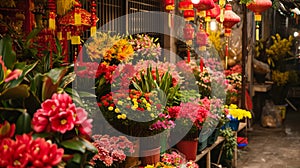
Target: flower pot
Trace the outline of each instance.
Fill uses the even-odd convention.
[[[198,144],[198,140],[182,140],[176,144],[176,148],[182,153],[185,155],[187,160],[194,160],[196,159]]]
[[[140,148],[140,142],[138,138],[137,140],[133,141],[132,141],[134,145],[134,153],[133,153],[129,155],[127,155],[124,165],[124,168],[133,167],[139,164],[139,160]]]
[[[239,123],[240,123],[238,119],[231,119],[229,123],[230,128],[234,131],[237,131],[239,127]]]
[[[146,150],[142,150],[141,153],[142,157],[141,158],[142,165],[146,166],[147,165],[154,165],[158,162],[160,161],[160,151],[161,147],[157,147],[157,148]]]

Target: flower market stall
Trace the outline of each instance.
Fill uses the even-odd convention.
[[[158,39],[146,32],[129,35],[108,31],[95,30],[99,16],[96,12],[97,2],[93,0],[86,3],[76,0],[67,1],[61,0],[47,2],[37,1],[32,2],[35,21],[32,31],[23,34],[7,31],[0,37],[0,149],[0,167],[143,167],[147,168],[172,167],[187,167],[194,168],[201,167],[201,159],[206,155],[206,166],[211,167],[210,151],[221,145],[220,157],[225,162],[237,162],[237,133],[246,127],[247,120],[252,118],[250,100],[245,106],[244,83],[244,67],[239,64],[231,64],[230,53],[232,51],[230,42],[235,24],[241,20],[233,11],[231,4],[225,1],[215,2],[209,0],[202,2],[165,0],[164,7],[169,12],[167,16],[169,24],[164,25],[170,30],[174,29],[172,22],[176,13],[183,20],[181,39],[185,44],[185,59],[177,59],[173,61],[167,61],[172,55],[165,51]],[[220,32],[211,32],[209,27],[212,18],[218,20],[218,28],[225,28],[225,38],[221,37]],[[217,7],[221,9],[213,16],[214,12],[207,12]],[[88,30],[90,38],[87,40],[82,37]],[[88,10],[83,9],[83,5],[90,6]],[[7,29],[11,29],[10,25],[6,25]],[[197,54],[197,58],[191,54]]]

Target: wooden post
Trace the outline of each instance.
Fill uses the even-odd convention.
[[[245,105],[246,81],[247,80],[246,75],[246,65],[248,53],[247,48],[248,40],[247,35],[248,37],[247,28],[247,9],[245,4],[242,4],[243,14],[243,19],[242,36],[242,87],[241,108],[245,109]]]

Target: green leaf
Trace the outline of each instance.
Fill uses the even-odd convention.
[[[57,92],[58,88],[58,84],[53,84],[52,81],[53,81],[50,77],[46,76],[43,79],[42,89],[42,93],[41,95],[42,101],[43,101],[52,97],[53,94]]]
[[[23,72],[22,73],[18,79],[12,81],[10,85],[10,87],[13,87],[18,85],[22,82],[24,78],[29,72],[33,70],[38,63],[38,61],[30,65],[26,65],[25,68],[22,68]],[[17,67],[24,65],[23,63],[18,63],[20,64],[16,64],[15,67],[16,68],[20,69]]]
[[[76,76],[75,72],[72,72],[68,74],[69,75],[64,76],[60,85],[61,88],[65,88],[75,80]]]
[[[138,84],[136,82],[132,81],[133,86],[137,89],[137,90],[142,92],[142,90]]]
[[[33,139],[40,138],[38,137],[42,138],[46,138],[50,136],[52,134],[50,133],[36,133],[32,135]]]
[[[5,65],[8,69],[12,69],[13,65],[16,61],[16,53],[14,51],[12,46],[13,42],[11,37],[7,35],[8,36],[4,36],[3,39],[0,40],[0,54],[3,58],[1,59],[4,61]]]
[[[30,32],[26,38],[26,41],[30,41],[29,40],[36,37],[41,30],[41,29],[36,28],[34,29]]]
[[[16,133],[18,134],[29,133],[31,130],[31,118],[29,114],[25,112],[26,113],[22,113],[17,120],[16,125]]]
[[[47,74],[48,77],[51,78],[53,84],[57,84],[64,76],[67,70],[68,69],[64,67],[62,68],[55,68],[50,70]]]
[[[82,91],[78,91],[79,96],[82,97],[94,98],[98,97],[96,95],[91,93]]]
[[[82,163],[81,162],[81,155],[79,153],[75,153],[73,156],[72,161],[78,164]]]
[[[80,140],[76,139],[70,139],[72,140],[68,140],[61,142],[61,145],[66,148],[69,149],[77,151],[84,153],[85,153],[86,149],[86,148],[82,142]]]
[[[12,88],[6,89],[1,93],[0,94],[0,100],[11,99],[21,98],[25,98],[29,96],[30,95],[29,92],[29,86],[24,84],[17,86]]]
[[[87,150],[93,152],[93,153],[97,153],[98,151],[98,150],[91,142],[86,140],[87,139],[80,138],[81,141],[85,146]]]

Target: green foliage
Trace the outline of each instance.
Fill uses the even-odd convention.
[[[224,137],[225,138],[224,147],[226,158],[229,160],[231,160],[233,156],[233,153],[237,145],[237,143],[234,133],[231,129],[232,128],[227,128],[223,130],[220,130],[220,135]]]

